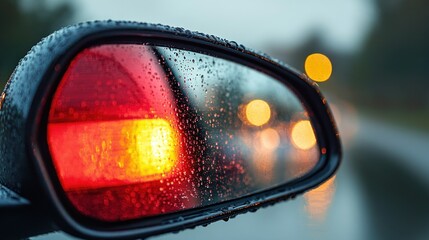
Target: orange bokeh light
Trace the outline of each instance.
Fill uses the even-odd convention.
[[[296,147],[303,150],[307,150],[315,146],[316,142],[316,140],[312,126],[310,121],[308,120],[302,120],[296,123],[295,123],[292,129],[291,136],[292,142],[294,145]]]
[[[266,101],[258,99],[257,99],[250,101],[246,106],[245,111],[245,115],[248,122],[252,125],[257,126],[261,126],[265,124],[270,120],[271,116],[271,110],[269,105]]]
[[[305,62],[305,71],[308,77],[313,80],[317,82],[322,82],[327,81],[330,77],[332,73],[332,64],[329,58],[326,56],[322,54],[318,53],[315,53],[308,56]]]

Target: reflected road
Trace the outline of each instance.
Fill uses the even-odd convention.
[[[342,165],[333,182],[331,179],[320,191],[312,191],[293,200],[260,210],[256,213],[240,215],[234,219],[227,222],[216,222],[204,228],[200,227],[193,230],[186,230],[176,234],[169,234],[152,238],[157,240],[178,239],[335,239],[429,239],[429,183],[429,135],[385,124],[370,118],[345,112],[342,107],[341,117],[340,131],[344,138],[344,155]]]

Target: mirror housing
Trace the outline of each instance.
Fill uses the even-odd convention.
[[[131,22],[104,21],[79,24],[62,29],[44,39],[30,51],[15,70],[4,91],[4,99],[0,111],[0,165],[0,182],[20,195],[30,200],[33,205],[51,210],[57,224],[66,231],[81,237],[110,239],[144,237],[180,230],[210,223],[217,220],[228,218],[291,198],[321,184],[334,174],[340,163],[341,151],[339,135],[325,98],[321,94],[316,85],[305,76],[265,55],[259,54],[236,43],[220,39],[214,36],[166,26]],[[202,206],[164,214],[118,222],[102,222],[87,218],[78,212],[64,194],[63,186],[58,180],[57,171],[52,163],[51,154],[46,146],[48,114],[47,113],[60,80],[69,66],[72,59],[84,49],[92,46],[113,43],[154,44],[158,46],[166,46],[216,57],[237,63],[273,77],[291,89],[299,98],[306,110],[316,136],[320,152],[320,159],[309,172],[293,180],[254,193],[210,205]]]

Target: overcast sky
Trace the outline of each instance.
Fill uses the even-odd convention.
[[[155,23],[160,23],[216,35],[230,40],[234,40],[251,48],[262,49],[269,44],[276,44],[291,47],[296,46],[314,31],[320,32],[323,38],[329,45],[346,50],[352,50],[358,47],[374,19],[375,16],[371,0],[256,0],[217,0],[213,1],[195,0],[155,0],[151,1],[135,0],[77,0],[76,2],[78,12],[77,21],[110,19],[121,20],[132,20]]]

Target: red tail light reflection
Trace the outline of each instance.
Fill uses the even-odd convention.
[[[84,215],[104,221],[116,221],[132,219],[170,212],[192,207],[196,205],[196,197],[190,181],[189,166],[178,159],[185,156],[183,142],[178,126],[179,120],[175,114],[175,99],[169,86],[168,78],[150,47],[139,45],[118,45],[104,45],[85,49],[74,58],[62,79],[54,96],[49,114],[47,138],[53,162],[61,184],[73,206]]]

